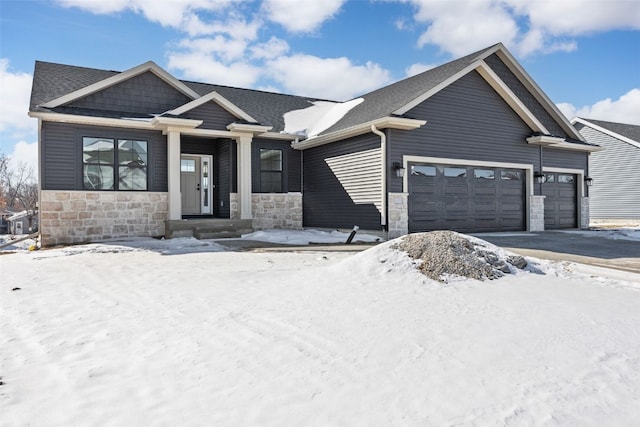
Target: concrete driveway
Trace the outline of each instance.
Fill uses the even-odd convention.
[[[534,233],[486,233],[474,234],[475,236],[520,255],[558,261],[571,261],[591,265],[616,269],[640,274],[640,241],[604,238],[595,231],[585,232],[577,231],[553,231]]]

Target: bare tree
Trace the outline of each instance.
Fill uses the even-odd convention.
[[[14,211],[22,210],[26,210],[30,227],[32,226],[33,218],[36,213],[36,209],[38,198],[38,188],[33,168],[23,162],[19,162],[16,168],[11,169],[10,159],[6,154],[0,153],[0,210],[10,209]]]

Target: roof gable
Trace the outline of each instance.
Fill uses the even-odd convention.
[[[179,91],[152,72],[147,71],[64,105],[56,108],[57,110],[64,108],[85,109],[105,112],[110,111],[116,111],[126,115],[126,113],[153,115],[158,115],[167,110],[191,101],[191,98]]]
[[[549,134],[550,130],[511,89],[485,60],[496,53],[500,58],[528,91],[532,92],[531,96],[536,99],[571,139],[583,140],[582,137],[522,68],[501,43],[500,43],[400,81],[362,96],[365,101],[351,111],[340,121],[324,133],[329,133],[385,116],[405,116],[410,110],[472,71],[477,71],[530,127],[535,132]]]
[[[172,110],[166,112],[163,114],[178,116],[210,102],[214,103],[221,107],[235,117],[244,121],[252,123],[257,123],[257,121],[250,115],[221,95],[215,91],[209,93]]]
[[[587,119],[576,117],[570,121],[574,124],[579,123],[606,134],[621,141],[625,142],[635,147],[640,148],[640,126],[628,124]]]
[[[140,65],[123,72],[115,74],[89,85],[73,91],[64,95],[46,102],[42,104],[42,107],[49,108],[53,108],[70,103],[123,82],[144,73],[151,72],[171,86],[191,99],[199,98],[199,94],[194,91],[153,62],[149,61]]]

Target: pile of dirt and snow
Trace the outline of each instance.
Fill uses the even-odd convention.
[[[434,231],[432,232],[411,234],[400,238],[393,244],[391,248],[405,252],[411,258],[419,261],[417,267],[423,274],[434,280],[447,281],[449,277],[461,277],[481,280],[498,278],[510,273],[516,268],[522,269],[527,266],[527,262],[523,257],[507,253],[499,248],[479,239],[472,238],[452,231]]]

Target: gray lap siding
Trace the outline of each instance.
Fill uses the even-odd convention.
[[[133,77],[116,85],[85,97],[70,104],[71,107],[120,112],[159,114],[180,106],[190,101],[189,97],[181,93],[151,72],[147,72],[138,76]]]
[[[42,139],[40,156],[42,160],[40,181],[42,190],[83,190],[82,153],[82,137],[95,137],[133,139],[139,139],[148,141],[148,163],[147,167],[148,185],[148,191],[163,192],[167,191],[167,149],[166,138],[161,132],[98,126],[86,126],[44,121],[42,125],[41,135]]]
[[[472,72],[406,113],[411,117],[427,120],[426,125],[412,131],[388,130],[389,142],[388,168],[391,169],[393,162],[401,162],[404,155],[460,159],[463,166],[466,159],[491,162],[532,164],[536,170],[540,167],[539,147],[528,144],[525,139],[533,132],[488,84],[482,78],[479,74]],[[391,176],[388,180],[388,191],[393,192],[402,192],[402,180]]]
[[[327,163],[326,159],[380,148],[380,138],[372,133],[305,150],[302,154],[304,175],[303,184],[303,227],[333,228],[350,228],[357,224],[361,229],[382,230],[380,212],[374,204],[356,204],[349,195]]]

